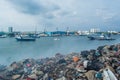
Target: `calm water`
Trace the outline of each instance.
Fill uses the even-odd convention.
[[[60,52],[58,53],[67,54],[73,52],[80,52],[81,50],[85,50],[94,49],[101,45],[106,45],[107,43],[107,45],[119,43],[120,39],[118,35],[117,36],[113,36],[117,38],[116,40],[112,41],[92,41],[88,40],[88,38],[84,36],[77,36],[63,37],[59,37],[60,40],[54,40],[54,37],[42,37],[38,39],[34,42],[18,42],[13,38],[3,38],[5,39],[0,38],[0,64],[9,64],[14,61],[18,61],[26,58],[38,58],[49,57],[53,56],[57,53]]]

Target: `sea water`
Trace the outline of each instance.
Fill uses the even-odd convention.
[[[119,37],[120,37],[119,35],[115,35],[116,40],[110,41],[104,41],[92,40],[94,41],[89,40],[86,36],[70,36],[54,37],[43,37],[39,38],[34,42],[35,41],[31,42],[19,42],[14,39],[16,38],[0,38],[0,64],[4,64],[6,65],[12,63],[13,61],[17,61],[28,58],[32,58],[37,59],[41,58],[50,57],[54,56],[56,53],[67,54],[74,52],[79,52],[83,50],[86,50],[95,49],[99,46],[106,45],[116,44],[119,43],[120,39]]]

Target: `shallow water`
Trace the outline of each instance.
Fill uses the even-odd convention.
[[[18,42],[13,38],[0,38],[0,64],[9,64],[14,61],[18,61],[26,58],[36,58],[34,59],[38,58],[49,57],[53,56],[57,53],[67,54],[73,52],[80,52],[82,50],[96,49],[98,46],[105,45],[115,44],[119,43],[120,39],[119,37],[120,37],[119,35],[115,35],[117,36],[113,36],[117,39],[116,40],[110,41],[99,41],[95,40],[93,41],[89,40],[86,36],[72,36],[62,37],[58,37],[58,39],[55,39],[55,37],[42,37],[38,39],[34,42]]]

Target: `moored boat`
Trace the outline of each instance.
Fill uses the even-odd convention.
[[[17,36],[16,39],[18,41],[36,41],[36,38],[31,37],[27,36],[22,37],[24,36]]]
[[[6,38],[8,36],[6,35],[1,35],[0,38]]]
[[[101,34],[103,35],[97,36],[96,35],[94,36],[95,35],[89,36],[87,37],[91,40],[115,40],[115,39],[109,36],[105,35]]]

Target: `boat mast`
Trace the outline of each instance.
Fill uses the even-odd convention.
[[[66,34],[68,37],[69,33],[69,28],[68,26],[66,30],[67,34]]]
[[[37,33],[37,27],[35,27],[35,36]]]

